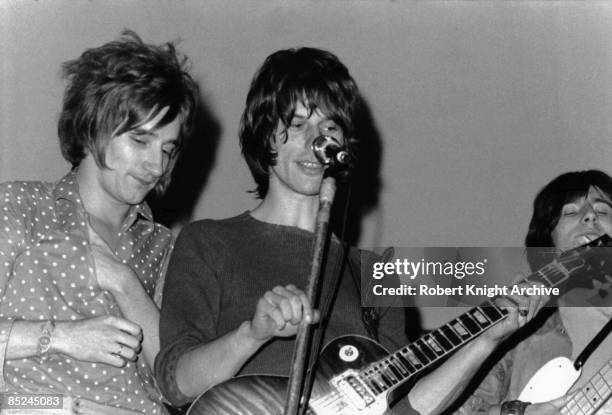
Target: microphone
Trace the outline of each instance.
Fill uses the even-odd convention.
[[[321,135],[314,139],[312,144],[312,148],[315,156],[320,163],[327,167],[346,168],[353,168],[353,159],[345,147],[338,140],[331,136]]]

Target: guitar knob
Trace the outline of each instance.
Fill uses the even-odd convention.
[[[347,362],[352,362],[356,360],[359,356],[359,351],[356,346],[350,345],[345,345],[340,348],[339,353],[339,357],[342,361]]]

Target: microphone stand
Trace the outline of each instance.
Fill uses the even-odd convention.
[[[324,176],[321,184],[319,196],[320,202],[316,219],[315,234],[315,242],[313,252],[313,256],[306,295],[313,306],[318,303],[316,298],[319,292],[319,285],[321,278],[321,267],[331,210],[336,190],[336,180],[331,174]],[[298,328],[294,353],[284,410],[284,415],[297,415],[299,408],[305,376],[305,368],[310,344],[312,337],[312,325],[302,320]]]

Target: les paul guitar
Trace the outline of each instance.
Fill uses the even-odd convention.
[[[492,300],[488,300],[406,346],[390,354],[380,344],[368,338],[350,335],[336,338],[324,347],[319,357],[308,407],[308,414],[350,415],[354,414],[371,415],[383,414],[389,409],[389,404],[406,393],[410,381],[506,317],[507,311],[498,307]],[[275,415],[283,412],[288,379],[281,376],[249,375],[236,377],[207,391],[197,398],[188,411],[188,415]],[[606,273],[610,275],[610,250],[594,249],[612,245],[610,237],[605,235],[588,244],[563,253],[559,258],[528,277],[524,281],[543,284],[548,287],[562,286],[568,290],[571,275],[573,282],[584,279],[576,276],[588,276],[589,281],[595,278],[603,279]]]

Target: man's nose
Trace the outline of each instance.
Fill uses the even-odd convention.
[[[149,173],[157,178],[163,174],[164,170],[164,152],[160,149],[151,148],[147,155],[144,165],[148,173]]]
[[[584,207],[584,211],[582,217],[582,222],[585,223],[593,223],[597,222],[598,219],[597,214],[595,210],[592,205],[587,203]]]
[[[312,144],[315,139],[319,136],[321,135],[321,133],[317,125],[309,125],[306,130],[305,135],[305,146],[308,148],[312,148]]]

